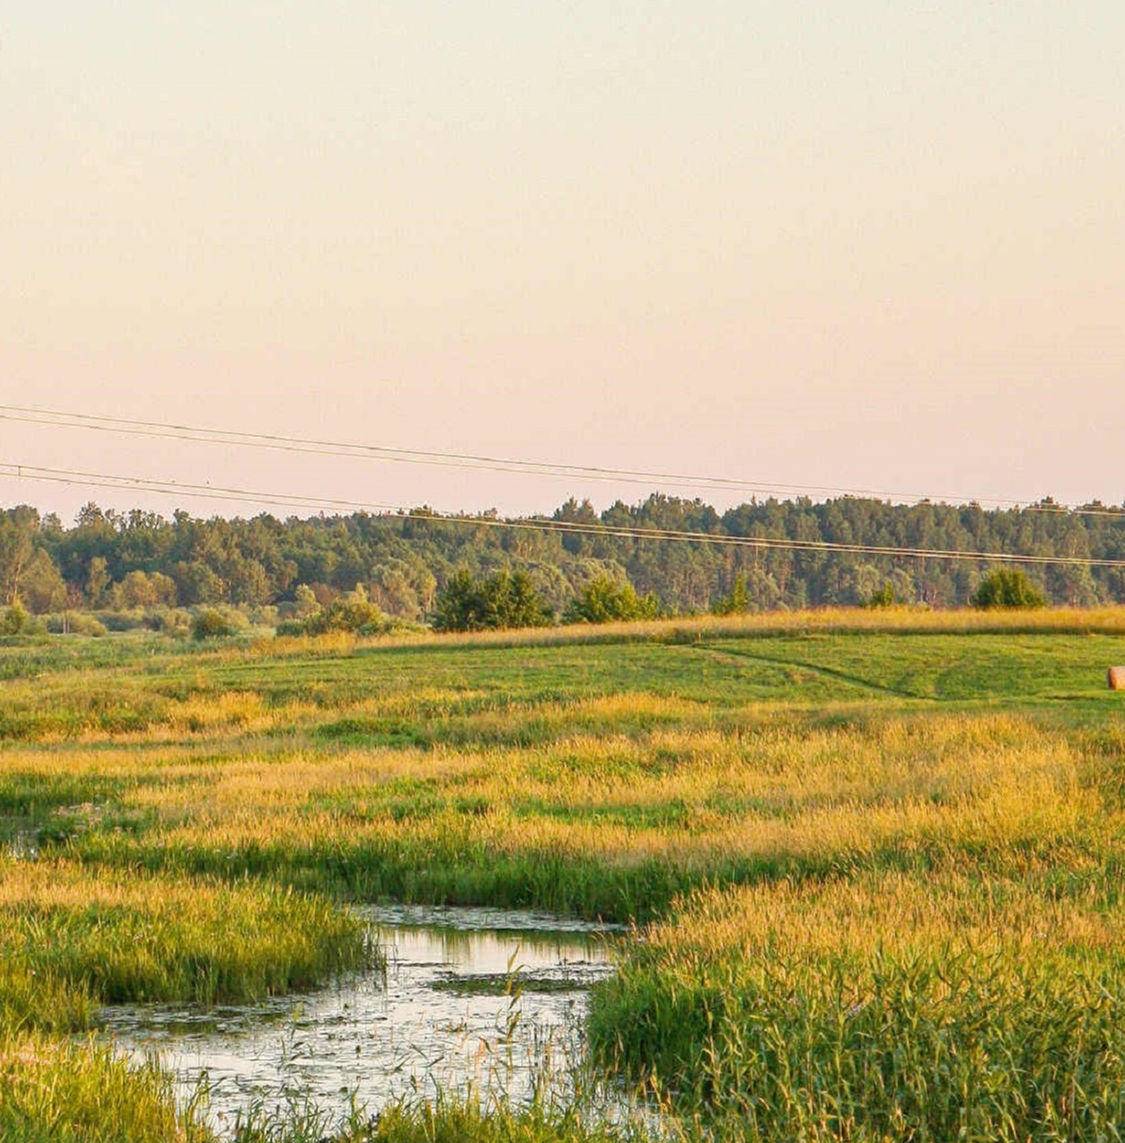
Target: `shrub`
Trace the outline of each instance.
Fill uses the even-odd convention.
[[[47,621],[47,630],[52,633],[99,637],[107,635],[107,628],[97,617],[87,612],[71,611],[51,616]]]
[[[996,568],[985,574],[971,600],[972,606],[981,609],[993,609],[1040,608],[1046,606],[1046,598],[1040,587],[1020,569]]]
[[[545,626],[553,622],[553,613],[539,595],[527,572],[503,570],[478,581],[467,570],[460,570],[453,575],[437,597],[433,626],[440,631],[471,631]]]
[[[44,633],[44,625],[31,616],[19,600],[15,600],[0,616],[0,635],[5,636],[30,635],[40,634]]]
[[[894,587],[890,581],[886,581],[881,588],[873,592],[869,598],[865,601],[864,606],[870,609],[881,609],[893,607],[899,602],[895,592]]]
[[[259,605],[250,609],[249,616],[250,625],[261,627],[275,627],[279,618],[279,608],[274,605]]]
[[[111,632],[121,632],[145,629],[147,625],[145,609],[135,608],[128,610],[100,609],[96,613],[96,618]]]
[[[358,584],[352,593],[334,600],[326,607],[309,616],[300,623],[301,630],[310,635],[318,635],[330,632],[347,632],[367,634],[377,634],[387,629],[390,623],[379,607],[370,601],[363,586]]]
[[[358,584],[353,592],[331,601],[327,606],[305,614],[300,618],[290,618],[276,625],[276,633],[280,636],[318,636],[330,633],[348,633],[362,635],[385,634],[394,628],[395,624],[377,605],[371,602],[364,587]],[[306,587],[306,591],[311,598],[311,592]]]
[[[713,614],[720,615],[731,615],[745,613],[750,609],[750,600],[746,577],[745,573],[740,572],[736,576],[729,593],[718,600],[712,607]]]
[[[185,638],[193,631],[193,623],[191,613],[184,609],[169,609],[161,616],[161,632],[167,636],[177,638]]]
[[[563,617],[564,623],[601,623],[656,618],[659,614],[659,602],[655,594],[638,595],[633,585],[627,580],[618,580],[606,575],[600,575],[589,581],[575,600],[567,607]]]
[[[195,617],[192,624],[192,637],[201,641],[209,638],[228,637],[237,633],[237,627],[229,615],[214,609],[203,609]]]

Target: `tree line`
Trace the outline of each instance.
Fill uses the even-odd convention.
[[[266,513],[249,519],[197,518],[182,510],[169,517],[141,510],[118,512],[87,504],[70,526],[25,504],[0,511],[0,603],[19,602],[35,615],[71,609],[111,612],[224,605],[248,609],[279,606],[284,616],[302,604],[323,609],[362,586],[364,597],[387,616],[442,624],[438,601],[458,592],[465,608],[492,606],[471,596],[489,577],[508,576],[495,595],[521,608],[520,592],[530,591],[544,610],[562,618],[577,606],[606,607],[605,585],[629,585],[651,613],[689,613],[724,608],[749,611],[893,601],[943,608],[969,604],[989,562],[714,545],[596,533],[598,529],[673,529],[721,536],[1125,560],[1125,510],[1089,504],[1091,515],[1057,512],[1050,500],[1024,510],[925,502],[906,506],[850,496],[817,503],[807,499],[751,501],[722,513],[701,501],[654,494],[638,504],[616,503],[599,513],[586,501],[569,500],[543,521],[578,523],[592,530],[581,534],[534,528],[502,529],[471,521],[433,520],[427,511],[390,517],[361,514],[280,519]],[[1079,606],[1125,601],[1125,572],[1120,568],[1046,564],[1029,570],[1038,590],[1052,603]]]

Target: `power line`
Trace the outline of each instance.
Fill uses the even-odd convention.
[[[322,455],[559,478],[648,485],[659,484],[722,491],[742,491],[757,494],[802,494],[811,492],[900,500],[966,501],[1028,511],[1089,516],[1125,517],[1125,512],[1109,508],[1074,508],[1064,505],[1033,503],[994,497],[969,498],[818,485],[759,482],[733,478],[516,459],[475,454],[323,440],[294,436],[212,428],[5,404],[0,404],[0,419],[52,427],[75,428],[122,434]]]
[[[490,528],[728,546],[788,550],[810,553],[862,554],[893,557],[1092,567],[1125,567],[1125,559],[1118,559],[905,547],[754,536],[739,536],[682,530],[543,519],[508,519],[475,515],[456,515],[378,503],[332,499],[296,494],[265,493],[241,489],[38,466],[7,463],[0,466],[0,476],[81,486],[172,494],[252,504],[307,508],[317,510],[348,508],[360,512],[372,511],[383,519],[428,522]]]

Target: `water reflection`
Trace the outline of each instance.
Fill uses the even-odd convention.
[[[231,1125],[238,1112],[260,1104],[269,1109],[310,1098],[320,1107],[343,1115],[353,1098],[372,1112],[396,1097],[465,1089],[471,1084],[522,1099],[548,1070],[556,1084],[565,1084],[568,1070],[580,1061],[588,986],[612,972],[607,955],[613,935],[580,922],[492,909],[418,909],[397,907],[365,911],[387,955],[386,971],[353,976],[313,994],[273,998],[262,1003],[205,1010],[165,1006],[114,1006],[104,1010],[105,1026],[120,1048],[135,1058],[157,1053],[186,1098],[203,1078],[211,1085],[210,1118],[218,1130]]]

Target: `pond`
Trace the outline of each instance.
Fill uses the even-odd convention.
[[[207,1009],[162,1005],[122,1005],[103,1008],[104,1027],[121,1051],[136,1059],[156,1055],[175,1078],[179,1094],[187,1099],[202,1081],[210,1087],[206,1115],[219,1133],[230,1132],[239,1114],[253,1107],[271,1111],[309,1100],[334,1117],[346,1115],[352,1100],[371,1113],[395,1098],[477,1089],[525,1099],[537,1081],[564,1086],[583,1056],[583,1033],[589,986],[613,972],[608,957],[614,934],[606,928],[533,913],[492,909],[395,906],[363,909],[387,958],[387,969],[349,976],[317,992],[273,998],[257,1003]]]

